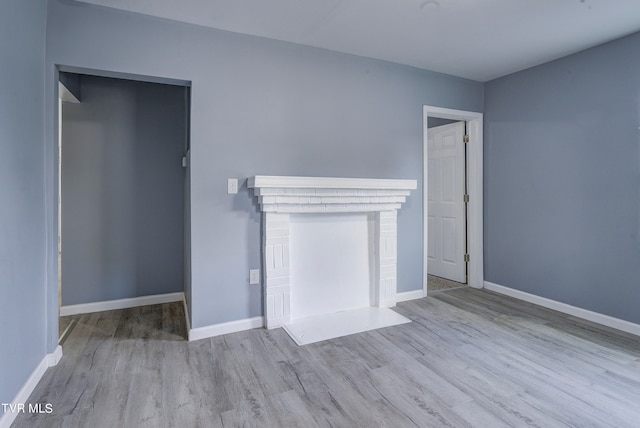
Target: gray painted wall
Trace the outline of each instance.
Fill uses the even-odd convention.
[[[640,32],[631,36],[549,63],[486,83],[485,109],[484,198],[485,279],[498,284],[637,323],[640,317],[640,155]]]
[[[287,43],[247,36],[73,2],[53,0],[49,3],[47,31],[48,63],[191,81],[191,314],[193,328],[262,315],[262,288],[248,285],[248,271],[261,265],[260,214],[256,202],[243,184],[247,177],[258,174],[394,178],[419,180],[419,185],[399,214],[399,291],[408,291],[422,288],[422,106],[426,104],[475,111],[483,110],[483,84],[399,65]],[[243,185],[238,195],[226,194],[226,180],[230,177],[240,178]]]
[[[46,0],[10,0],[0,2],[0,113],[0,324],[2,331],[0,350],[0,403],[10,403],[47,352],[45,330],[47,315],[45,300],[47,290],[45,270],[46,258],[44,162],[44,68]]]
[[[429,117],[427,123],[427,127],[430,128],[441,126],[457,122],[457,120],[445,119],[433,117]]]
[[[70,305],[183,291],[184,237],[184,171],[181,164],[185,143],[185,118],[184,87],[82,75],[80,81],[82,103],[63,103],[62,170],[62,305]]]
[[[59,72],[59,80],[65,87],[77,100],[81,100],[80,75],[72,73]]]

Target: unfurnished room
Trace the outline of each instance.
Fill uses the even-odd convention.
[[[0,427],[639,427],[640,416],[640,3],[636,0],[496,0],[158,1],[134,0],[3,0],[0,4],[0,326]]]

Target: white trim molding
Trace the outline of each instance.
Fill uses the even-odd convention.
[[[257,328],[264,327],[264,317],[256,317],[202,327],[191,329],[189,326],[189,321],[187,316],[187,322],[188,340],[191,341],[199,340],[226,334],[234,333]],[[425,297],[422,289],[397,293],[396,298],[396,302],[400,302],[418,299]],[[187,310],[185,300],[185,314]]]
[[[46,356],[47,358],[47,363],[48,367],[52,367],[57,365],[61,359],[63,355],[63,351],[61,346],[59,344],[54,351]]]
[[[253,189],[263,213],[262,243],[263,249],[264,300],[263,309],[265,326],[269,329],[281,327],[292,322],[290,266],[290,217],[294,214],[319,214],[353,212],[375,212],[375,249],[371,249],[375,268],[375,278],[371,285],[372,307],[395,307],[397,288],[397,212],[412,190],[417,188],[417,180],[409,180],[323,177],[268,176],[255,176],[248,179],[247,186]]]
[[[60,307],[60,316],[64,316],[87,313],[129,308],[150,305],[177,302],[184,300],[184,292],[171,293],[156,295],[144,296],[131,298],[89,303],[64,306]]]
[[[605,326],[635,335],[640,336],[640,325],[627,321],[560,302],[550,299],[500,285],[491,282],[485,281],[483,286],[489,290],[521,300],[573,316]]]
[[[420,289],[416,290],[404,292],[398,292],[396,295],[396,302],[401,302],[419,299],[424,298],[425,296],[424,290]]]
[[[61,346],[59,344],[52,353],[46,354],[14,398],[10,404],[14,407],[18,404],[25,404],[43,376],[48,368],[57,365],[63,355]],[[19,413],[8,411],[10,412],[0,414],[0,428],[9,428]]]
[[[264,321],[263,317],[254,317],[245,319],[234,321],[211,325],[210,326],[188,329],[188,340],[193,341],[217,336],[232,333],[263,327],[264,325]]]
[[[266,213],[327,213],[350,212],[374,212],[398,210],[405,201],[411,190],[417,189],[417,180],[376,179],[354,178],[322,177],[268,176],[256,176],[248,178],[247,187],[254,189],[254,193],[258,198],[261,210]]]
[[[261,189],[268,188],[275,189],[279,188],[298,189],[315,189],[319,188],[328,189],[361,189],[394,190],[416,189],[417,184],[416,180],[384,179],[356,178],[326,177],[275,176],[255,176],[248,179],[248,187]]]
[[[191,330],[190,320],[188,307],[186,299],[186,294],[183,293],[183,297],[182,300],[184,308],[186,326],[187,336]]]
[[[423,109],[423,215],[424,226],[423,231],[424,235],[423,248],[424,257],[423,262],[423,288],[426,296],[427,292],[427,284],[428,262],[427,256],[428,236],[427,218],[428,206],[428,152],[427,148],[428,140],[428,118],[432,117],[462,121],[467,121],[467,132],[469,139],[467,146],[467,189],[469,196],[469,201],[467,205],[467,245],[469,257],[467,284],[475,288],[482,288],[484,280],[483,263],[483,113],[466,111],[425,105]]]

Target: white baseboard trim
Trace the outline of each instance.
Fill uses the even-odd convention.
[[[191,330],[191,326],[190,323],[188,306],[186,300],[186,296],[183,292],[183,300],[182,298],[183,303],[185,316],[186,328],[187,333],[188,335]]]
[[[502,294],[535,304],[586,320],[609,327],[629,333],[640,336],[640,325],[627,321],[581,308],[546,298],[485,281],[484,288]]]
[[[191,341],[198,340],[221,335],[243,331],[256,328],[260,328],[264,326],[264,320],[262,316],[229,322],[191,329],[188,330],[188,340]]]
[[[401,302],[418,299],[425,297],[425,295],[424,290],[420,289],[416,290],[404,292],[400,292],[396,294],[396,302]]]
[[[114,300],[90,303],[64,306],[60,307],[60,316],[64,316],[87,313],[129,308],[141,306],[174,302],[183,300],[184,292],[171,293]]]
[[[188,309],[186,303],[186,299],[184,299],[185,312],[187,327],[189,341],[193,341],[217,336],[232,333],[258,328],[264,327],[264,319],[262,316],[229,322],[191,329],[188,316]],[[423,298],[424,294],[424,290],[413,290],[415,291],[401,292],[396,294],[396,302],[400,302]]]
[[[63,355],[62,347],[59,344],[54,351],[46,356],[47,358],[47,363],[48,367],[52,367],[57,365],[61,359]]]
[[[18,404],[26,404],[29,397],[36,387],[48,368],[56,365],[62,357],[62,348],[58,345],[53,353],[46,354],[42,360],[29,377],[10,404],[14,406]],[[19,413],[9,411],[0,415],[0,428],[9,428]]]

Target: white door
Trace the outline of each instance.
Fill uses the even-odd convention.
[[[466,230],[464,195],[465,183],[464,160],[464,139],[465,126],[464,121],[428,129],[428,264],[428,273],[440,277],[463,283],[466,282],[466,265],[464,259],[465,250]]]

